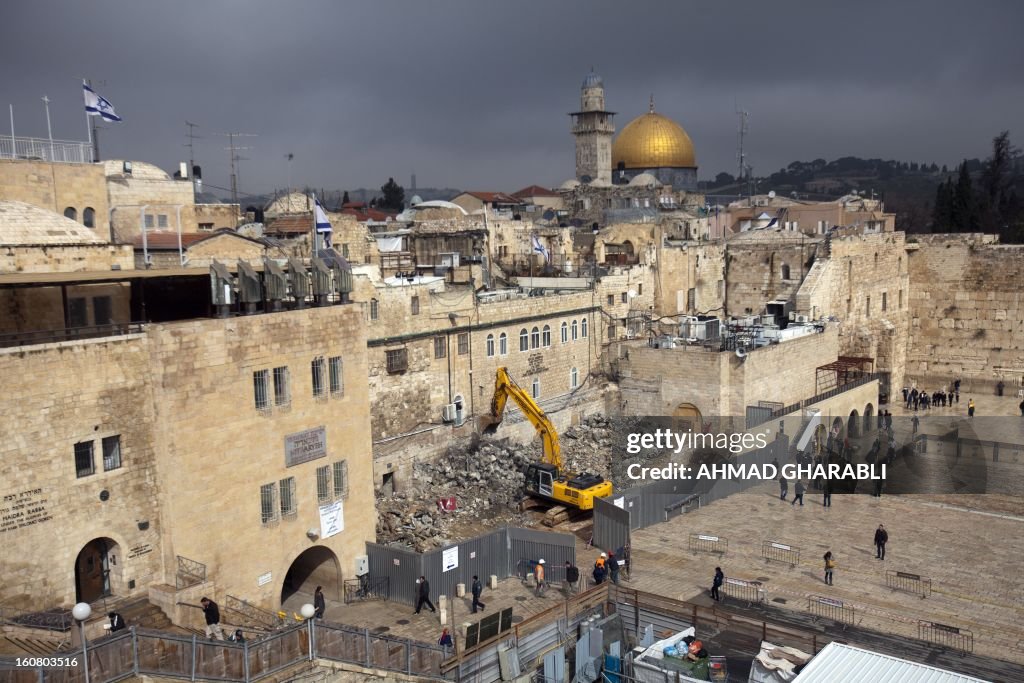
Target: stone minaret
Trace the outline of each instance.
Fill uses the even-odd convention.
[[[600,76],[592,72],[583,81],[581,89],[581,110],[570,114],[573,120],[572,131],[576,139],[576,179],[583,183],[588,177],[590,181],[600,180],[610,184],[612,179],[611,156],[612,139],[615,130],[613,120],[614,113],[605,110],[605,102],[603,82]]]

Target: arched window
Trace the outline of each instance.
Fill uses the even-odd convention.
[[[581,321],[581,338],[588,338],[588,323],[587,318],[583,317]]]
[[[790,280],[790,268],[788,264],[783,263],[781,266],[781,276],[783,280]]]
[[[526,328],[522,328],[519,335],[519,348],[521,352],[529,351],[529,334]]]
[[[70,206],[64,209],[63,215],[67,218],[74,220],[77,220],[77,211],[74,207],[70,207]]]
[[[83,223],[85,227],[90,228],[95,228],[95,210],[91,207],[86,207],[83,212]]]
[[[379,303],[377,299],[373,298],[370,302],[370,320],[377,320],[379,316]]]
[[[576,367],[572,367],[570,373],[570,388],[575,390],[578,386],[578,371]]]
[[[539,378],[534,378],[531,389],[531,394],[533,399],[538,399],[540,395],[540,382]]]
[[[542,345],[545,347],[551,347],[551,329],[549,325],[544,325],[542,332]]]
[[[495,340],[493,334],[488,334],[486,340],[486,353],[487,357],[493,357],[495,354]]]
[[[499,336],[499,355],[504,356],[508,354],[508,339],[506,333],[502,332]]]
[[[530,345],[532,349],[540,348],[540,332],[539,328],[535,326],[531,331],[530,340],[531,344]]]
[[[561,343],[567,343],[568,339],[568,324],[564,320],[561,324]]]
[[[573,320],[571,324],[571,337],[573,341],[578,340],[578,324],[576,320]]]

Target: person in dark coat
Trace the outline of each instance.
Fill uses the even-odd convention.
[[[579,580],[579,569],[569,561],[565,561],[565,573],[566,577],[565,588],[566,595],[572,594],[573,591]]]
[[[446,649],[453,646],[453,640],[448,628],[446,627],[442,629],[442,633],[439,639],[438,644]]]
[[[200,602],[205,618],[206,625],[205,630],[207,638],[224,641],[224,636],[220,624],[220,616],[218,604],[206,597],[203,597]]]
[[[716,567],[711,590],[711,596],[716,602],[721,600],[719,590],[724,581],[724,574],[721,567]]]
[[[417,581],[418,586],[417,593],[417,599],[415,611],[415,614],[419,614],[421,609],[424,604],[430,608],[431,612],[437,612],[429,597],[429,582],[422,575]]]
[[[473,575],[473,582],[471,586],[472,598],[472,613],[476,613],[478,606],[480,610],[485,610],[485,604],[480,601],[480,597],[482,592],[482,584],[477,575]]]
[[[788,482],[784,476],[780,475],[779,479],[780,491],[780,500],[786,500],[787,495],[788,491]]]
[[[619,581],[619,574],[620,568],[618,559],[614,552],[608,552],[607,565],[609,569],[609,577],[614,585],[618,585]]]
[[[800,506],[803,506],[803,496],[805,492],[805,488],[801,480],[797,480],[794,491],[794,498],[791,503],[791,505],[795,505],[799,500]]]
[[[888,540],[888,534],[884,527],[881,523],[876,530],[874,537],[874,542],[876,549],[876,559],[885,560],[885,547]]]
[[[107,614],[110,620],[110,632],[113,633],[126,628],[126,623],[123,617],[119,613],[112,611]]]
[[[832,483],[830,479],[826,478],[823,483],[822,489],[823,491],[823,507],[831,507]]]
[[[318,619],[323,618],[326,606],[325,599],[321,586],[317,586],[314,595],[314,606],[315,610],[314,617]]]
[[[595,584],[602,584],[607,575],[606,563],[605,561],[607,557],[605,553],[602,554],[595,562],[594,568],[592,573]]]

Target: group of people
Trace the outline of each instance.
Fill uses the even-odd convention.
[[[905,407],[916,411],[920,408],[926,410],[930,407],[945,407],[959,404],[961,379],[955,379],[951,388],[945,388],[930,393],[916,388],[903,387],[902,391]]]

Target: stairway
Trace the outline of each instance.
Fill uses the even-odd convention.
[[[171,621],[162,609],[145,598],[141,598],[118,606],[114,608],[124,619],[127,626],[134,626],[148,629],[166,631],[179,631],[173,626]]]

